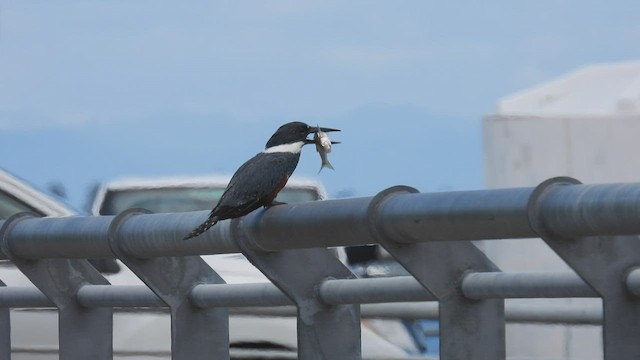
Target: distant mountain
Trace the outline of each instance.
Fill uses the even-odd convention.
[[[343,142],[335,147],[329,157],[336,170],[323,170],[319,175],[320,160],[312,145],[305,148],[296,174],[319,179],[325,183],[331,196],[346,189],[348,194],[359,196],[371,195],[389,186],[400,184],[410,185],[425,191],[478,188],[482,186],[482,164],[480,119],[439,118],[410,106],[392,106],[375,104],[359,108],[334,118],[318,119],[311,115],[287,119],[258,119],[254,122],[236,121],[223,114],[164,113],[146,119],[60,128],[6,131],[0,134],[0,165],[43,188],[53,180],[64,184],[74,205],[81,207],[85,202],[86,191],[97,181],[132,175],[157,175],[231,173],[247,159],[263,149],[265,143],[276,128],[286,121],[299,120],[330,127],[341,128],[342,132],[330,134],[334,140]]]

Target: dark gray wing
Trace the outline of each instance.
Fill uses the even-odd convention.
[[[259,153],[241,166],[232,177],[218,204],[213,211],[220,219],[231,218],[242,216],[264,205],[264,201],[279,191],[296,168],[299,158],[299,154],[285,153],[273,153],[269,154]]]

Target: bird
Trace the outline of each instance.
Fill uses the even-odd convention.
[[[308,135],[319,130],[324,132],[341,131],[336,129],[311,126],[297,121],[281,125],[267,142],[264,150],[247,161],[236,170],[217,204],[213,208],[204,222],[185,236],[184,240],[191,239],[202,234],[221,220],[241,217],[261,207],[267,207],[282,204],[274,200],[278,193],[285,185],[297,166],[303,146],[309,144],[315,144],[314,140],[306,138]]]

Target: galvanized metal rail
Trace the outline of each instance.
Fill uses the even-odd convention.
[[[463,278],[460,286],[465,297],[477,300],[498,298],[507,299],[540,298],[574,298],[597,297],[595,292],[574,273],[566,272],[498,273],[471,273]],[[431,294],[412,277],[408,276],[345,280],[325,279],[317,289],[320,299],[328,305],[388,303],[419,301],[436,301],[435,297]],[[247,283],[243,284],[198,284],[185,293],[192,305],[201,308],[230,307],[259,307],[292,305],[291,300],[272,283]],[[101,307],[118,308],[164,307],[168,306],[146,286],[124,285],[84,285],[79,288],[75,295],[77,302],[87,308]],[[36,287],[28,286],[0,287],[0,306],[9,308],[50,307],[55,305]],[[631,293],[640,291],[640,269],[635,269],[629,274],[627,286]]]
[[[391,290],[371,289],[367,292],[373,297],[367,297],[357,292],[363,285],[356,285],[344,294],[336,295],[345,301],[362,304],[361,311],[362,318],[438,319],[438,305],[424,289],[411,278],[399,279],[395,282],[366,280],[371,282],[371,286],[383,286],[390,285]],[[194,305],[201,308],[214,307],[229,307],[230,313],[269,316],[296,316],[296,310],[291,300],[274,286],[266,283],[232,284],[223,286],[206,284],[197,285],[191,292],[191,300]],[[79,303],[86,307],[112,307],[116,309],[134,308],[138,311],[153,310],[168,306],[146,286],[116,286],[88,285],[81,288],[76,296]],[[602,325],[602,309],[593,307],[579,308],[569,305],[552,305],[538,306],[510,304],[505,306],[505,318],[507,322],[522,323],[593,325]],[[0,308],[52,308],[56,305],[34,286],[0,287]],[[572,288],[579,289],[577,293],[563,292],[572,297],[594,297],[593,293],[588,294],[585,282],[572,282]],[[531,298],[529,291],[533,291],[535,287],[508,298]],[[557,297],[566,297],[552,291],[558,287],[553,286],[545,291]],[[557,273],[562,277],[570,277],[571,273]],[[330,299],[331,295],[323,295],[324,300]],[[337,284],[332,286],[342,287],[348,284]],[[327,301],[332,305],[341,301]],[[337,280],[327,280],[329,284]],[[265,297],[255,297],[260,293]],[[401,291],[393,294],[389,291]]]
[[[3,308],[54,304],[60,311],[60,357],[66,359],[110,359],[111,308],[135,306],[169,306],[172,318],[173,359],[229,358],[226,307],[295,305],[297,309],[299,358],[304,359],[360,359],[359,303],[438,300],[442,359],[504,359],[504,321],[515,313],[504,308],[505,297],[602,297],[604,312],[586,317],[602,316],[605,359],[635,359],[640,352],[640,300],[640,241],[640,184],[583,185],[570,178],[554,178],[534,188],[524,188],[421,194],[409,187],[394,187],[372,197],[287,205],[257,211],[241,219],[221,222],[198,239],[186,242],[180,238],[201,221],[207,213],[149,214],[133,211],[113,217],[37,218],[19,215],[0,223],[0,258],[12,260],[40,290],[0,287],[0,317],[9,317]],[[503,274],[468,240],[539,237],[543,238],[578,274]],[[326,252],[326,247],[367,244],[380,243],[412,276],[408,278],[359,280]],[[197,255],[242,252],[275,284],[227,285]],[[118,257],[131,267],[149,288],[111,286],[82,259],[96,257]],[[0,327],[0,358],[7,355],[8,331],[6,326]],[[81,329],[93,329],[82,334],[86,342],[78,351],[77,334]],[[157,274],[161,268],[172,268],[170,276]]]

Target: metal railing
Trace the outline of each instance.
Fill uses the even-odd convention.
[[[440,359],[505,359],[505,318],[520,321],[565,321],[569,323],[602,323],[604,359],[635,359],[640,352],[640,261],[640,184],[583,185],[570,178],[553,178],[534,188],[524,188],[436,193],[420,193],[409,187],[393,187],[373,197],[335,200],[280,206],[254,212],[242,219],[221,222],[199,238],[184,242],[180,238],[203,219],[205,212],[170,214],[149,214],[141,210],[129,210],[117,216],[54,218],[37,218],[21,214],[0,223],[0,259],[10,259],[38,288],[0,286],[0,358],[10,358],[9,307],[50,306],[58,307],[60,359],[110,359],[112,355],[112,320],[114,307],[168,307],[171,314],[172,359],[229,359],[228,332],[228,307],[270,307],[294,304],[298,323],[298,355],[300,359],[360,359],[360,318],[363,313],[394,314],[393,304],[373,304],[400,302],[405,310],[415,310],[417,316],[438,317],[440,329]],[[521,239],[540,236],[576,273],[503,273],[468,240]],[[389,252],[412,276],[375,279],[357,279],[326,247],[376,243]],[[271,284],[227,284],[197,255],[241,252],[270,280]],[[576,314],[565,308],[536,312],[516,307],[505,309],[504,298],[541,298],[545,297],[601,297],[603,310]],[[109,284],[84,258],[115,257],[123,261],[147,286],[117,286]],[[291,308],[274,310],[292,314]],[[421,301],[437,301],[429,306]]]

